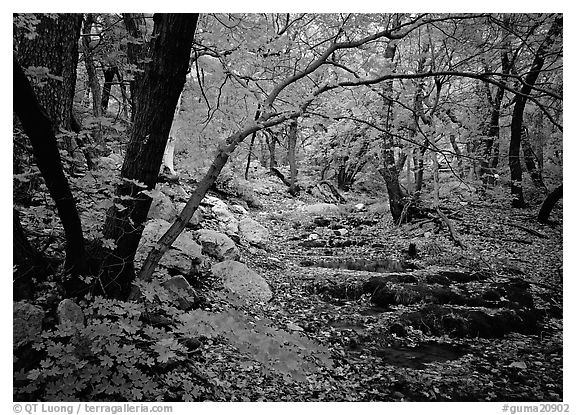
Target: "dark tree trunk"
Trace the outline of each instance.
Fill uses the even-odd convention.
[[[424,164],[424,160],[425,154],[429,144],[427,139],[421,147],[413,149],[414,168],[414,191],[415,195],[419,195],[422,189],[423,183]]]
[[[96,287],[109,297],[120,298],[127,298],[134,278],[134,257],[143,229],[152,198],[141,193],[142,188],[137,182],[150,191],[156,184],[178,99],[184,86],[198,14],[155,14],[154,19],[154,30],[151,45],[151,58],[145,69],[136,104],[134,124],[121,172],[122,183],[117,186],[115,203],[125,206],[121,210],[114,206],[108,211],[104,230],[104,238],[115,240],[116,246],[114,252],[105,259],[100,283]],[[125,200],[127,196],[132,199]]]
[[[272,169],[277,167],[276,154],[276,139],[273,134],[265,131],[266,136],[266,140],[268,147],[270,156],[269,167],[270,171],[272,171]]]
[[[538,221],[542,223],[547,223],[551,212],[557,202],[562,198],[563,194],[563,185],[561,185],[550,193],[541,205],[538,216]]]
[[[132,65],[134,69],[129,71],[130,77],[130,91],[131,113],[131,120],[134,122],[139,90],[142,80],[142,63],[145,52],[143,35],[141,30],[141,26],[145,25],[143,15],[139,13],[124,13],[123,18],[125,26],[130,37],[127,46],[127,54],[128,62]]]
[[[66,271],[73,276],[64,286],[69,294],[81,286],[76,276],[85,271],[86,262],[83,235],[80,219],[76,208],[76,204],[63,171],[60,155],[51,121],[37,100],[33,90],[22,69],[14,58],[13,66],[14,74],[14,94],[13,98],[14,110],[21,122],[23,129],[30,139],[36,161],[51,196],[54,200],[65,232],[66,240],[66,258],[65,265]]]
[[[523,208],[526,206],[523,193],[522,182],[522,170],[520,160],[520,151],[522,136],[524,110],[526,105],[527,100],[526,96],[530,94],[543,66],[545,60],[546,54],[553,43],[556,37],[560,36],[562,32],[563,20],[562,15],[558,15],[553,22],[544,40],[537,50],[531,67],[524,81],[520,92],[523,95],[516,95],[511,124],[511,133],[509,155],[509,164],[511,175],[511,183],[512,205],[515,208]]]
[[[88,79],[88,83],[92,94],[93,107],[93,115],[96,117],[100,117],[102,113],[101,104],[102,99],[100,85],[96,71],[91,44],[91,37],[90,37],[92,26],[94,22],[94,18],[92,14],[88,13],[85,18],[84,23],[82,40],[84,59]]]
[[[103,138],[100,118],[102,114],[101,101],[101,91],[99,82],[93,57],[93,52],[91,48],[91,40],[90,36],[92,27],[94,23],[94,16],[89,12],[84,19],[84,23],[82,41],[84,59],[88,80],[88,82],[92,97],[92,104],[93,114],[96,120],[92,127],[92,136],[94,142],[101,145],[103,142]],[[88,166],[90,169],[93,165],[92,159],[94,159],[95,151],[91,149],[86,149]]]
[[[48,68],[50,74],[62,78],[62,80],[48,79],[43,87],[33,87],[40,104],[45,110],[55,133],[60,129],[72,131],[72,108],[76,82],[76,70],[78,59],[78,43],[82,21],[82,14],[59,14],[54,17],[48,15],[38,14],[40,22],[36,28],[37,35],[31,40],[22,35],[17,35],[17,57],[20,64],[25,69],[31,66]]]
[[[15,301],[32,298],[35,290],[35,282],[40,282],[46,279],[47,274],[50,263],[29,241],[21,224],[19,213],[16,209],[13,209],[13,264],[16,268],[14,272],[13,297]]]
[[[245,179],[248,180],[249,176],[249,171],[252,157],[254,149],[254,144],[256,137],[257,133],[256,131],[252,134],[249,146],[248,154],[245,172]],[[260,107],[259,105],[258,109],[255,114],[255,121],[257,121],[260,116]]]
[[[542,177],[542,172],[539,165],[537,164],[537,160],[535,152],[533,150],[529,140],[527,131],[521,143],[523,152],[526,168],[531,177],[533,183],[538,189],[546,191],[547,189]]]
[[[118,71],[118,68],[114,66],[106,68],[103,72],[104,76],[104,82],[102,90],[102,99],[101,104],[102,112],[105,113],[108,108],[111,89],[114,78]]]
[[[501,111],[501,106],[504,94],[504,86],[498,86],[493,97],[492,96],[489,84],[485,84],[489,101],[491,106],[491,111],[490,120],[482,156],[480,174],[485,187],[495,185],[495,172],[498,162],[498,157],[499,147],[498,143],[500,130],[499,124]],[[509,37],[509,33],[503,33],[503,49],[500,54],[502,74],[509,74],[512,68],[512,64],[509,54],[510,46]],[[504,27],[509,31],[510,23],[510,15],[505,15],[503,22]],[[507,82],[504,77],[503,82]]]
[[[390,210],[394,222],[399,225],[404,207],[404,196],[399,183],[399,172],[394,156],[393,148],[394,144],[393,136],[386,132],[382,138],[383,140],[382,152],[383,164],[378,170],[385,180],[389,201]],[[393,89],[393,85],[392,81],[388,81],[383,85],[384,101],[384,111],[386,130],[392,129],[393,121],[393,103],[392,99]],[[395,42],[390,42],[387,46],[383,57],[391,64],[393,62],[397,46]]]
[[[289,125],[288,136],[288,151],[287,155],[290,169],[290,183],[289,194],[296,195],[299,191],[299,187],[297,183],[297,174],[298,174],[296,158],[297,132],[298,124],[297,119],[292,119]]]

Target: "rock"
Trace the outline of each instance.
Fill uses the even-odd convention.
[[[230,210],[234,213],[236,213],[242,215],[247,215],[248,213],[248,211],[242,206],[238,204],[235,204],[230,206]]]
[[[345,236],[348,232],[348,230],[344,228],[339,229],[333,230],[333,233],[337,236]]]
[[[59,304],[57,308],[57,313],[58,323],[61,324],[69,323],[75,325],[84,325],[84,314],[80,306],[73,301],[69,299],[63,299]]]
[[[212,211],[216,219],[221,222],[226,222],[224,223],[231,221],[236,220],[234,216],[229,210],[227,206],[224,202],[223,202],[216,205],[212,206]]]
[[[239,223],[239,231],[241,236],[243,237],[251,244],[261,248],[265,247],[268,242],[269,238],[269,231],[262,225],[256,221],[250,218],[243,218]]]
[[[203,259],[202,252],[202,247],[195,241],[193,233],[189,231],[183,231],[178,237],[171,247],[165,254],[160,261],[160,265],[166,268],[173,270],[178,273],[186,275],[190,273],[191,268],[193,264],[201,263]],[[159,219],[155,219],[148,222],[145,227],[135,257],[135,266],[139,269],[153,246],[169,228],[171,224],[165,220]]]
[[[318,203],[310,205],[304,206],[301,209],[304,213],[312,215],[323,216],[329,216],[340,215],[340,210],[338,206],[334,204],[326,203]]]
[[[44,316],[44,311],[39,307],[22,301],[13,303],[13,348],[16,349],[28,343],[33,340],[33,337],[41,333],[42,327],[42,323]]]
[[[168,196],[161,192],[157,191],[158,192],[154,192],[154,197],[150,209],[148,213],[148,219],[160,219],[164,220],[168,222],[172,222],[176,217],[178,213],[174,204]]]
[[[366,209],[366,207],[364,203],[359,203],[355,205],[354,204],[354,209],[357,211],[365,211]]]
[[[182,275],[178,275],[160,284],[170,292],[173,299],[177,302],[180,309],[187,311],[191,309],[196,301],[197,297],[195,290],[191,287],[189,283]]]
[[[235,260],[239,258],[239,252],[234,242],[227,236],[222,233],[212,230],[202,229],[198,231],[199,237],[199,241],[202,246],[202,252],[215,258],[220,261],[227,260]]]
[[[222,280],[224,287],[248,302],[258,301],[265,302],[269,301],[272,297],[272,292],[266,280],[254,271],[248,268],[245,264],[236,261],[228,260],[216,264],[212,266],[212,273]]]

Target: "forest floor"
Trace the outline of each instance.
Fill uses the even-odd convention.
[[[563,396],[562,302],[562,211],[558,208],[552,216],[555,226],[544,226],[535,221],[536,208],[512,211],[505,202],[442,202],[443,207],[461,238],[464,248],[455,246],[446,227],[441,221],[423,220],[400,226],[392,225],[389,213],[373,208],[385,204],[358,195],[350,197],[344,214],[320,219],[303,214],[298,208],[318,201],[306,194],[294,199],[283,192],[269,192],[262,197],[264,208],[251,215],[270,230],[273,239],[265,249],[250,248],[242,250],[243,261],[265,278],[274,289],[274,298],[259,311],[283,330],[300,333],[328,347],[334,364],[320,369],[303,382],[285,382],[284,378],[265,371],[257,365],[247,365],[237,350],[224,343],[204,349],[206,360],[226,391],[226,400],[309,401],[561,401]],[[416,256],[407,258],[407,249],[410,243],[416,244]],[[367,204],[368,210],[357,211],[351,207],[360,201]]]

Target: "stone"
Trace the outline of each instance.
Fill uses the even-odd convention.
[[[168,196],[163,193],[158,191],[159,192],[154,192],[154,197],[150,208],[148,214],[148,219],[161,219],[166,221],[171,222],[175,219],[178,213],[174,204]]]
[[[247,215],[248,213],[248,211],[242,206],[238,204],[235,204],[230,206],[230,211],[237,214],[242,215]]]
[[[248,302],[268,302],[272,297],[272,292],[266,280],[254,271],[248,268],[245,264],[236,261],[228,260],[216,264],[211,267],[213,275],[221,279],[225,288]]]
[[[59,324],[64,324],[69,323],[73,325],[84,325],[84,314],[80,306],[73,301],[69,299],[63,299],[59,304],[57,308],[57,316]]]
[[[242,237],[249,243],[258,247],[265,247],[269,240],[269,231],[262,225],[253,219],[249,218],[243,218],[239,223],[239,232]]]
[[[340,228],[340,229],[333,230],[334,234],[337,236],[346,236],[344,235],[348,234],[348,230],[344,228]]]
[[[22,301],[13,303],[13,348],[16,349],[32,341],[33,337],[40,334],[42,330],[42,323],[44,316],[44,311],[39,307],[26,302]]]
[[[177,303],[179,308],[185,311],[192,309],[197,297],[194,289],[190,285],[183,275],[178,275],[160,284],[169,291],[172,297]]]
[[[203,261],[202,248],[194,239],[194,234],[190,231],[184,230],[178,237],[160,261],[160,265],[181,274],[185,275],[189,274],[193,263],[200,263]],[[170,223],[161,219],[155,219],[147,222],[138,246],[134,261],[136,268],[140,268],[153,246],[170,227]]]
[[[220,261],[227,260],[235,260],[239,258],[240,253],[234,242],[229,237],[222,233],[217,231],[205,229],[202,229],[198,231],[199,238],[198,239],[202,246],[202,251],[208,255],[213,257]]]
[[[301,211],[307,214],[318,216],[329,216],[340,215],[340,210],[338,206],[334,204],[328,203],[315,203],[317,204],[308,205],[301,207]]]
[[[212,206],[212,211],[216,219],[220,221],[221,222],[227,222],[231,221],[236,220],[234,216],[230,211],[227,206],[223,201],[221,204],[219,204]]]

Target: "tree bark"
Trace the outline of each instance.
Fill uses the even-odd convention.
[[[34,91],[40,104],[46,111],[54,132],[61,129],[73,132],[72,110],[76,81],[76,71],[78,59],[78,43],[82,21],[82,14],[59,14],[55,17],[39,13],[38,17],[40,21],[36,28],[37,35],[31,40],[22,35],[17,35],[17,58],[21,66],[25,69],[32,67],[46,67],[50,74],[61,79],[48,78],[42,87],[34,86]]]
[[[536,188],[546,191],[547,189],[542,177],[542,172],[539,165],[537,163],[537,158],[535,153],[533,150],[529,140],[529,136],[527,131],[525,128],[525,133],[521,144],[526,168],[531,177],[532,181]]]
[[[47,270],[50,262],[30,243],[20,221],[19,212],[13,208],[13,264],[16,268],[14,272],[13,297],[15,301],[32,298],[35,290],[33,277],[38,282],[46,279]]]
[[[102,90],[101,99],[101,104],[102,112],[105,114],[108,108],[111,89],[114,78],[118,71],[118,67],[113,66],[103,69],[104,78],[104,82]]]
[[[254,149],[254,143],[256,138],[257,132],[254,132],[251,137],[248,153],[246,166],[245,171],[245,179],[248,180],[249,176],[249,172],[252,156]],[[258,108],[255,114],[255,122],[260,116],[261,111],[259,105]]]
[[[524,108],[525,108],[527,100],[526,96],[530,94],[544,64],[546,54],[556,38],[562,34],[563,20],[562,15],[557,15],[552,23],[544,40],[537,50],[532,64],[530,70],[526,76],[520,91],[521,95],[516,96],[512,117],[511,126],[511,133],[509,153],[509,165],[511,176],[512,207],[517,208],[523,208],[527,206],[524,199],[522,184],[522,169],[520,161],[520,151],[522,135]]]
[[[298,174],[296,158],[297,132],[298,122],[297,124],[297,119],[292,119],[289,125],[288,136],[288,159],[290,170],[290,182],[289,193],[293,195],[297,194],[299,190],[297,183],[297,174]]]
[[[265,131],[267,146],[268,144],[269,154],[270,154],[269,167],[270,171],[272,171],[272,169],[277,167],[276,154],[276,140],[275,136],[271,133]]]
[[[561,185],[550,193],[541,205],[538,216],[538,221],[542,223],[547,223],[551,212],[557,202],[562,198],[563,194],[563,185]]]
[[[65,269],[73,277],[65,283],[66,290],[70,294],[81,286],[76,277],[86,270],[86,260],[82,228],[75,201],[63,171],[60,155],[51,121],[39,103],[30,84],[18,62],[14,59],[13,63],[14,79],[14,94],[13,98],[14,110],[21,122],[23,128],[32,143],[35,158],[51,196],[55,202],[61,222],[64,228],[66,240],[66,252]]]
[[[114,206],[109,209],[104,227],[104,238],[113,240],[117,244],[114,252],[106,257],[103,264],[99,285],[95,287],[107,296],[117,298],[128,298],[135,275],[133,261],[152,199],[140,191],[154,189],[156,184],[178,99],[185,82],[194,34],[198,18],[198,14],[155,14],[154,19],[154,28],[150,61],[146,66],[136,103],[134,123],[121,172],[121,183],[117,186]]]
[[[504,95],[504,86],[497,87],[494,96],[492,95],[489,84],[485,84],[489,101],[491,106],[491,112],[486,139],[484,145],[482,159],[480,163],[481,167],[480,174],[485,187],[495,185],[495,171],[498,161],[498,155],[499,147],[498,143],[500,130],[499,124],[501,111],[501,106]],[[509,33],[503,33],[502,46],[502,50],[500,54],[501,68],[503,74],[510,74],[512,67],[512,62],[510,58],[510,48]],[[510,15],[504,15],[503,24],[506,29],[510,31]],[[505,84],[506,80],[504,77],[503,81]]]
[[[145,23],[142,13],[124,13],[123,18],[125,26],[130,37],[127,46],[127,54],[128,62],[132,67],[128,72],[131,77],[129,82],[130,86],[131,120],[134,122],[139,90],[142,80],[142,62],[145,53],[143,36],[141,28]]]

